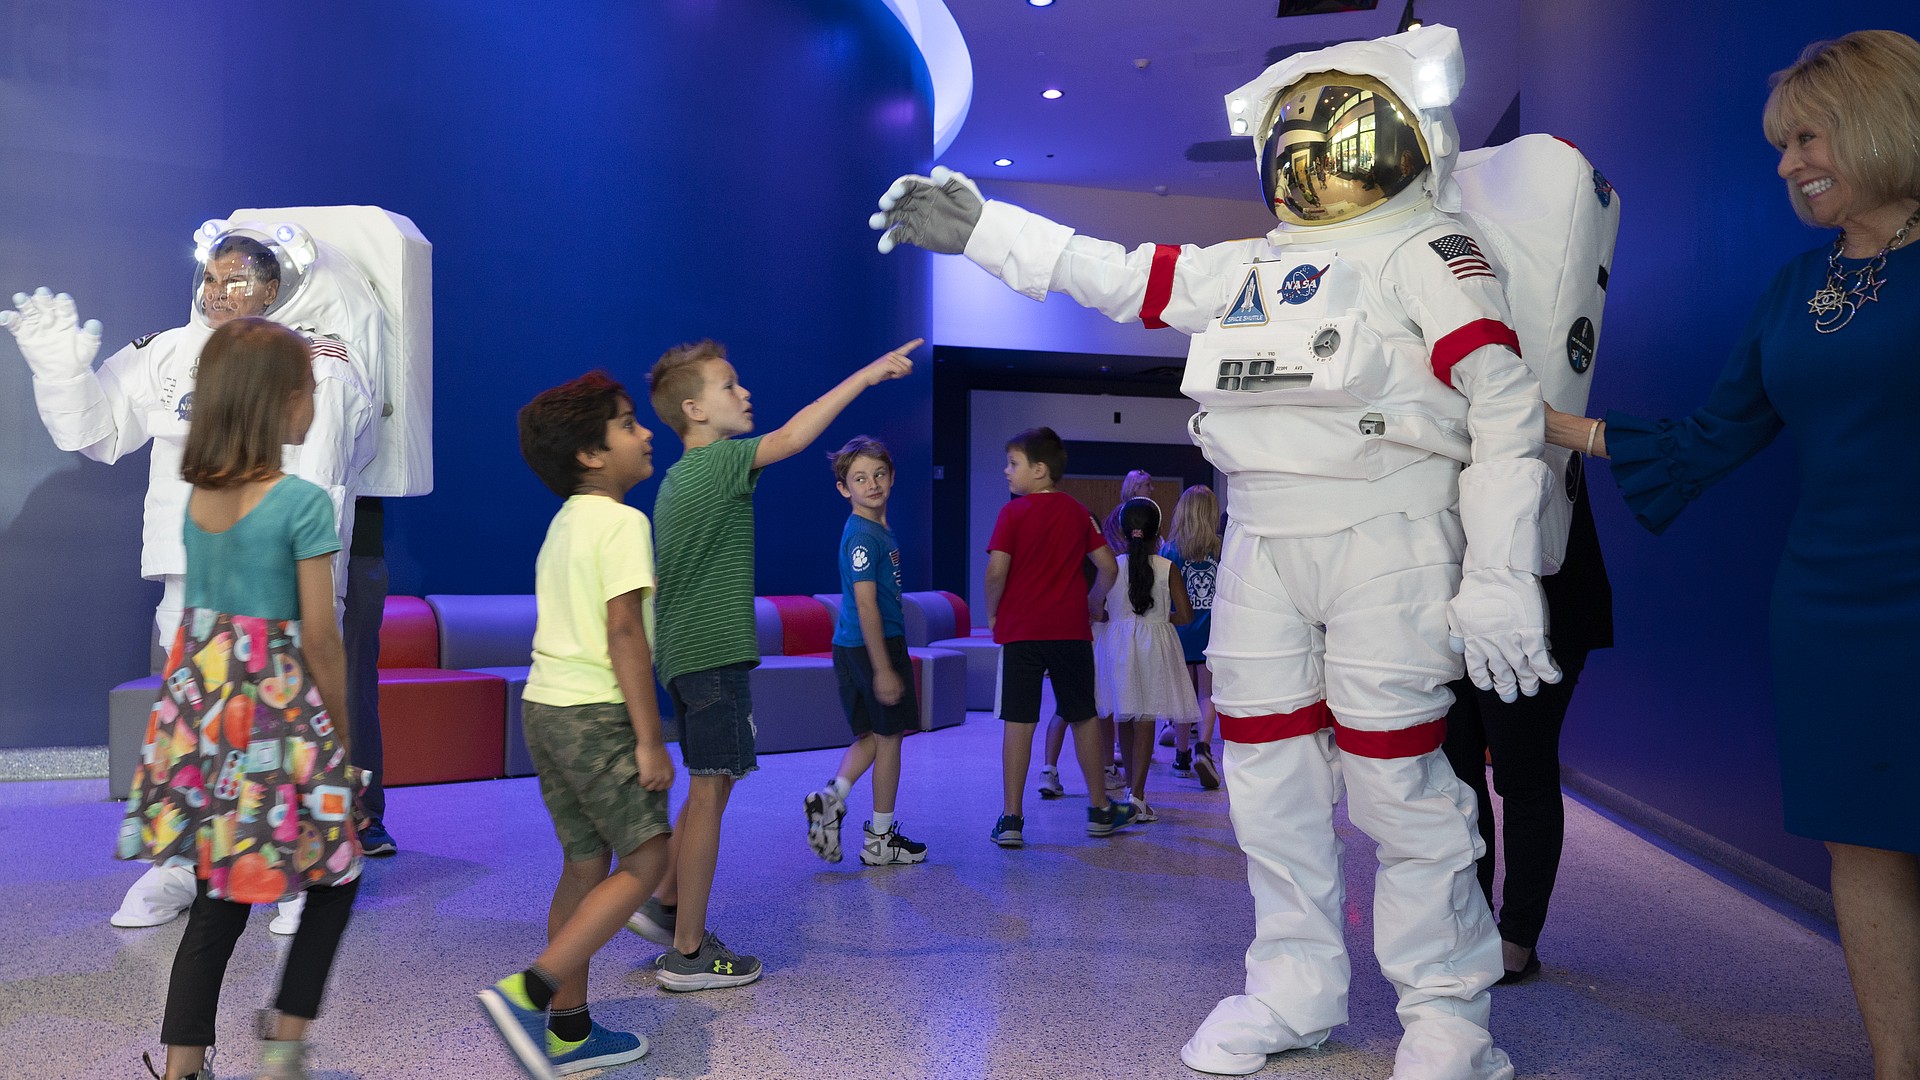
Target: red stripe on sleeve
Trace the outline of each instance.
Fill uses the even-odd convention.
[[[1341,751],[1363,757],[1382,759],[1416,757],[1437,749],[1443,744],[1446,730],[1445,717],[1399,731],[1362,731],[1334,723],[1334,740]]]
[[[1462,326],[1440,340],[1433,348],[1432,367],[1437,378],[1450,385],[1450,372],[1457,363],[1479,348],[1490,345],[1504,345],[1520,356],[1521,350],[1516,332],[1506,324],[1494,319],[1481,319]]]
[[[1143,325],[1150,329],[1164,328],[1169,325],[1160,319],[1171,297],[1175,265],[1180,254],[1180,247],[1167,245],[1156,245],[1140,315]]]
[[[1332,715],[1324,701],[1318,701],[1293,712],[1242,717],[1218,715],[1219,730],[1223,740],[1240,743],[1267,743],[1314,733],[1335,724]]]

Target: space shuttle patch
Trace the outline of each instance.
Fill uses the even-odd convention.
[[[1222,320],[1222,327],[1232,327],[1265,325],[1268,321],[1268,315],[1261,292],[1259,271],[1257,267],[1251,269],[1241,288]]]

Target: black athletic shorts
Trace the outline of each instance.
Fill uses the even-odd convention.
[[[1094,718],[1097,713],[1094,694],[1094,660],[1091,640],[1041,640],[1008,642],[1001,647],[997,714],[1003,721],[1032,724],[1040,722],[1041,678],[1051,676],[1058,714],[1071,724]]]

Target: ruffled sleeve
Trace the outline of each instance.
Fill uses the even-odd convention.
[[[1761,302],[1705,405],[1684,419],[1651,421],[1615,410],[1607,412],[1605,436],[1616,482],[1637,520],[1655,534],[1663,532],[1692,500],[1769,444],[1785,424],[1768,398],[1762,379],[1762,331],[1777,301],[1777,287]]]

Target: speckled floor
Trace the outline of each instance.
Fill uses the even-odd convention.
[[[773,756],[737,790],[728,818],[712,925],[733,947],[762,956],[768,975],[751,987],[673,997],[653,987],[648,942],[623,935],[593,970],[594,1016],[607,1025],[647,1033],[655,1047],[646,1059],[605,1077],[1189,1078],[1175,1052],[1217,997],[1237,990],[1251,907],[1220,795],[1171,778],[1162,754],[1151,793],[1162,819],[1107,841],[1083,835],[1084,800],[1028,801],[1028,848],[1004,852],[986,840],[997,807],[999,725],[978,713],[966,726],[908,739],[900,816],[905,832],[931,846],[927,865],[876,870],[820,863],[806,848],[799,801],[838,761],[833,752]],[[1637,1078],[1867,1077],[1870,1071],[1838,947],[1830,938],[1570,800],[1568,849],[1535,983],[1496,991],[1493,1031],[1525,1077]],[[327,1079],[515,1077],[472,995],[537,952],[559,856],[532,779],[395,790],[387,817],[403,851],[371,866],[315,1037],[315,1075]],[[0,1058],[10,1076],[97,1078],[145,1076],[138,1053],[157,1048],[162,996],[180,925],[120,932],[105,923],[136,869],[107,857],[120,809],[97,780],[0,783]],[[1273,1058],[1260,1076],[1386,1078],[1398,1032],[1389,988],[1369,961],[1372,843],[1348,828],[1350,940],[1359,943],[1349,1023],[1322,1049]],[[269,1000],[283,947],[259,911],[232,964],[221,1026],[224,1077],[250,1075],[249,1011]],[[864,783],[854,794],[850,831],[869,808]]]

